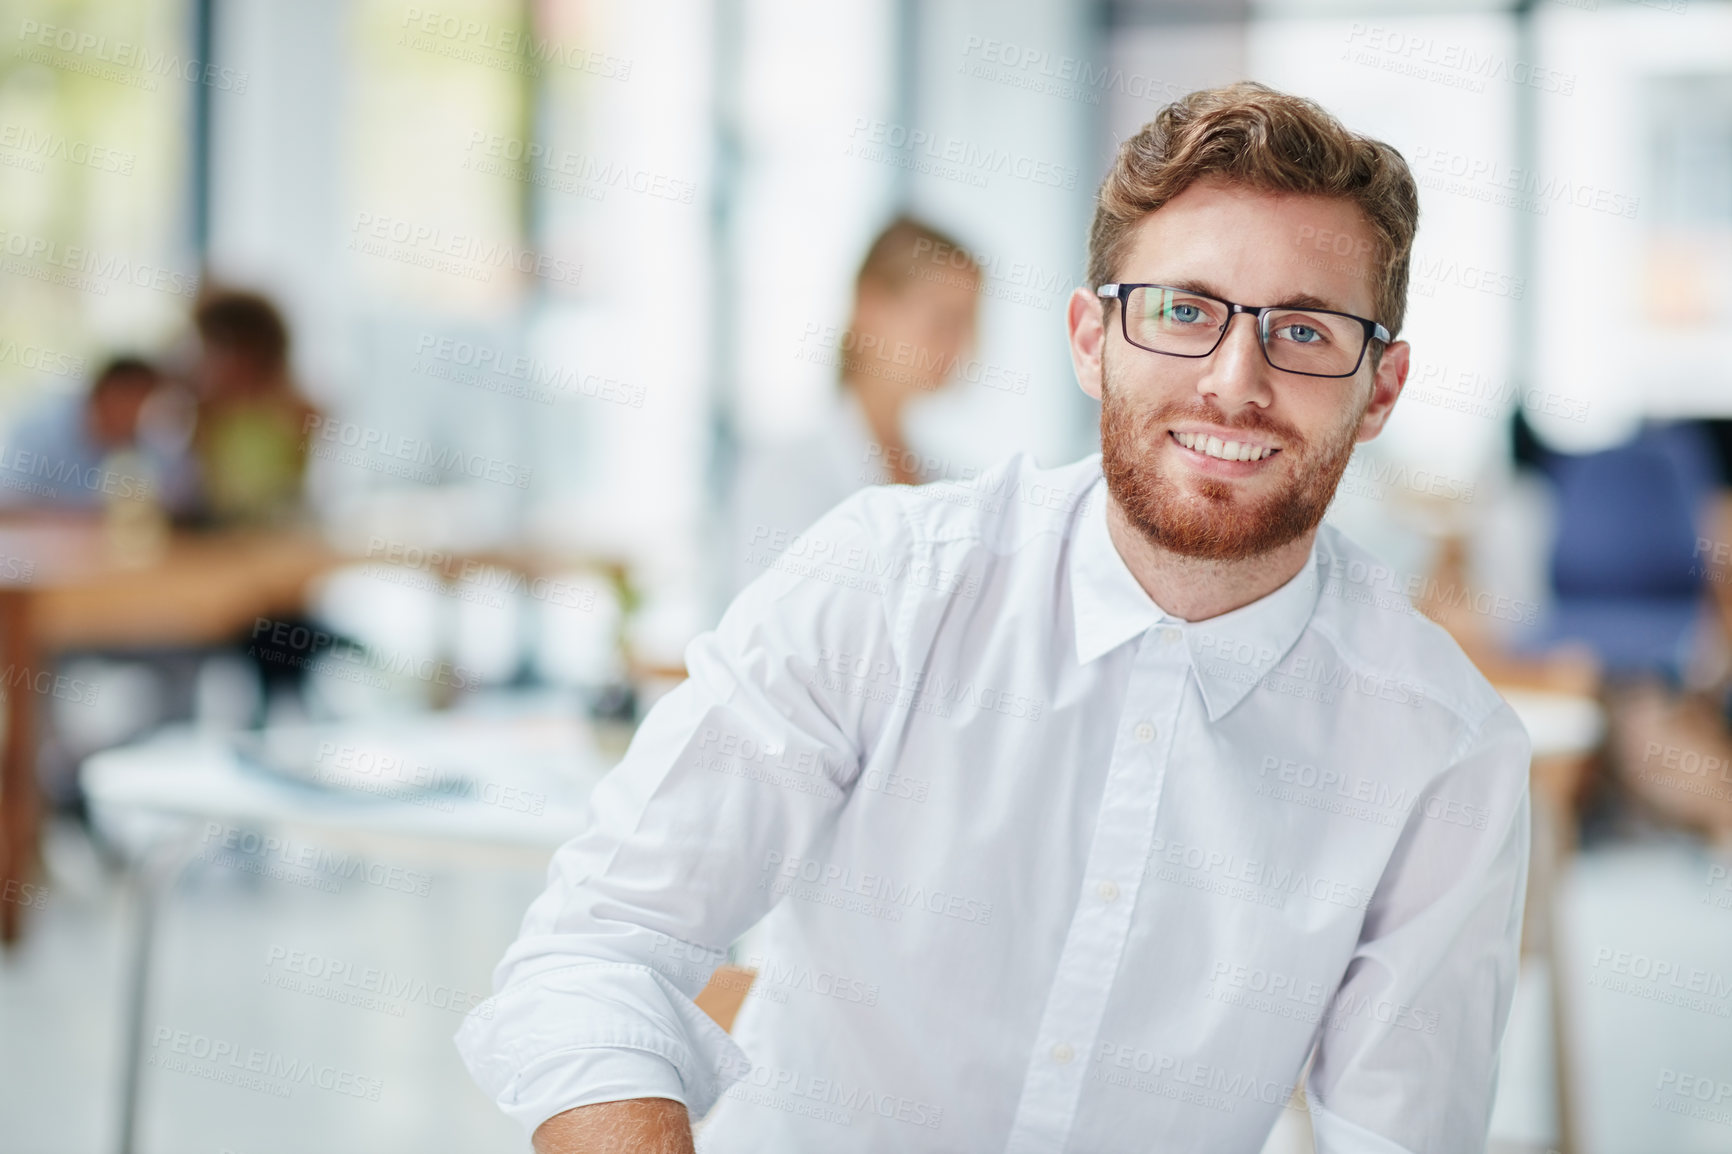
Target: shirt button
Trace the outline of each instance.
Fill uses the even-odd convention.
[[[1075,1051],[1069,1044],[1061,1043],[1053,1047],[1051,1053],[1052,1060],[1056,1063],[1061,1065],[1069,1063],[1075,1057]]]
[[[1175,627],[1168,626],[1160,629],[1159,633],[1161,644],[1169,646],[1174,645],[1181,640],[1183,635],[1181,630]]]
[[[1109,903],[1115,901],[1119,895],[1119,887],[1112,880],[1107,880],[1100,883],[1097,888],[1097,892],[1102,900]]]
[[[1155,729],[1151,724],[1144,722],[1137,725],[1134,730],[1134,735],[1137,741],[1143,743],[1147,743],[1153,741],[1155,734]]]

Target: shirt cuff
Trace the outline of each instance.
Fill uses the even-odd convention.
[[[669,1098],[691,1107],[676,1066],[661,1056],[638,1049],[592,1047],[551,1055],[519,1076],[509,1101],[501,1100],[501,1108],[531,1134],[546,1120],[564,1111],[592,1104],[644,1098]]]
[[[694,1121],[709,1112],[723,1091],[751,1068],[748,1058],[722,1029],[666,978],[641,964],[592,962],[543,971],[509,987],[472,1009],[455,1037],[456,1046],[475,1080],[506,1114],[518,1120],[530,1133],[549,1117],[580,1105],[647,1097],[667,1098],[685,1103]]]

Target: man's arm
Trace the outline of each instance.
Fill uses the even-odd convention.
[[[1516,981],[1529,848],[1529,738],[1513,711],[1504,703],[1483,722],[1448,768],[1416,803],[1367,910],[1359,944],[1318,1031],[1318,1043],[1307,1087],[1318,1154],[1402,1154],[1420,1150],[1483,1151],[1498,1074],[1499,1052]]]
[[[549,1119],[536,1129],[533,1138],[534,1154],[693,1154],[694,1146],[687,1110],[682,1103],[665,1099],[647,1098],[596,1104],[568,1110]]]
[[[751,1065],[741,1050],[694,1002],[731,943],[772,908],[786,885],[777,863],[796,859],[831,826],[850,795],[859,766],[891,707],[884,694],[849,693],[829,670],[843,658],[866,661],[892,685],[899,679],[891,628],[902,587],[890,578],[864,588],[843,565],[829,573],[818,558],[896,554],[908,540],[898,497],[867,493],[846,501],[809,530],[800,570],[772,570],[742,593],[714,631],[698,637],[687,650],[689,678],[650,710],[622,762],[595,787],[584,829],[553,856],[547,889],[536,899],[494,976],[495,995],[470,1012],[457,1036],[458,1049],[481,1088],[529,1131],[576,1108],[646,1099],[664,1099],[700,1118]]]

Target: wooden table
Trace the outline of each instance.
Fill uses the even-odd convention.
[[[4,735],[0,742],[0,895],[26,895],[37,864],[39,802],[35,768],[38,682],[52,683],[52,670],[43,663],[58,652],[77,647],[132,648],[223,643],[244,634],[258,617],[295,612],[301,607],[309,580],[343,560],[309,529],[172,535],[161,548],[147,552],[117,551],[100,521],[57,517],[8,520],[0,523],[0,684],[4,694]],[[20,937],[26,901],[0,900],[0,944],[10,944]]]

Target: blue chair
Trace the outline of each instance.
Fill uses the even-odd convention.
[[[1675,681],[1682,670],[1703,611],[1703,578],[1695,555],[1699,528],[1717,480],[1713,446],[1704,428],[1687,422],[1646,426],[1629,443],[1583,456],[1543,451],[1538,462],[1556,486],[1558,522],[1551,562],[1554,607],[1528,644],[1539,649],[1570,641],[1586,643],[1597,653],[1609,675],[1659,674]]]

